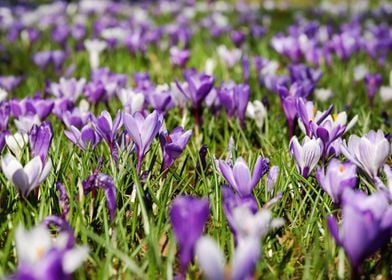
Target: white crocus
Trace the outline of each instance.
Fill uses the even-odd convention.
[[[262,102],[256,100],[253,102],[249,102],[247,108],[246,113],[248,117],[256,121],[256,126],[260,129],[263,127],[265,120],[267,117],[267,111],[265,107]]]
[[[333,96],[333,92],[329,88],[325,89],[326,88],[315,89],[315,97],[319,100],[323,102],[325,102]]]
[[[361,65],[356,66],[353,71],[354,79],[354,80],[358,82],[359,81],[363,80],[368,72],[369,72],[367,67],[363,64],[359,64]]]
[[[12,135],[8,135],[5,137],[5,141],[7,146],[11,151],[17,158],[20,158],[22,152],[24,147],[28,142],[28,135],[25,133],[20,133],[18,132]]]
[[[25,197],[35,188],[46,179],[47,175],[48,176],[52,166],[50,158],[44,166],[39,156],[35,157],[31,160],[23,167],[19,161],[15,157],[10,154],[8,154],[2,158],[1,162],[1,166],[4,174],[8,180],[12,182],[12,183],[21,195],[21,196]]]
[[[101,52],[106,49],[107,45],[108,44],[104,41],[94,39],[92,40],[85,40],[84,43],[85,47],[89,54],[90,65],[92,69],[97,69],[99,66],[99,57]]]
[[[391,147],[389,141],[386,139],[382,130],[375,131],[371,130],[365,136],[359,137],[356,135],[351,135],[348,140],[348,142],[344,141],[341,145],[341,150],[345,157],[360,168],[372,178],[376,178],[380,170],[383,166],[390,153]]]
[[[209,58],[206,60],[205,67],[205,74],[212,76],[213,75],[216,64],[215,60],[211,58]]]
[[[21,225],[18,226],[15,234],[16,249],[18,257],[20,263],[26,263],[32,266],[33,270],[31,271],[32,275],[41,276],[45,275],[45,272],[33,269],[36,267],[38,269],[43,265],[38,265],[46,262],[46,258],[53,249],[58,250],[59,254],[62,255],[62,268],[65,273],[70,274],[74,272],[82,263],[88,255],[88,247],[84,246],[71,248],[72,249],[66,247],[71,234],[65,232],[58,235],[57,238],[53,238],[48,228],[45,225],[41,224],[28,231]]]
[[[117,91],[117,95],[125,110],[127,112],[131,114],[142,111],[144,105],[145,99],[145,98],[144,94],[140,92],[136,92],[129,88],[130,89],[121,89]]]
[[[41,124],[41,121],[38,115],[36,114],[33,116],[29,115],[23,116],[19,116],[19,118],[14,120],[16,126],[19,132],[24,133],[29,133],[34,124],[39,125]]]
[[[195,249],[195,254],[197,257],[200,265],[207,279],[212,280],[224,280],[224,273],[225,259],[223,254],[217,243],[211,237],[207,236],[203,236],[197,241]]]
[[[392,72],[391,70],[389,77],[389,86],[381,86],[380,89],[380,96],[383,102],[388,102],[392,101]]]
[[[8,93],[5,89],[1,88],[0,89],[0,102],[4,101],[8,97]]]
[[[39,262],[52,247],[52,241],[50,233],[44,225],[37,226],[30,231],[26,231],[23,226],[19,225],[16,230],[15,236],[16,246],[17,255],[18,255],[19,262],[26,262],[32,264]]]
[[[180,90],[175,82],[171,82],[170,87],[170,93],[174,104],[181,108],[183,108],[186,106],[187,100],[183,93]],[[186,92],[188,87],[188,84],[185,82],[181,83],[179,82],[181,85],[182,89]]]

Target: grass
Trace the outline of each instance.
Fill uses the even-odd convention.
[[[61,214],[55,183],[60,180],[65,184],[70,203],[69,221],[74,230],[79,244],[88,244],[90,251],[88,259],[75,275],[76,279],[172,279],[179,268],[176,256],[177,249],[168,217],[170,203],[177,194],[186,194],[209,198],[211,213],[205,232],[213,237],[229,257],[234,249],[234,242],[223,213],[221,202],[221,185],[226,183],[215,168],[214,158],[225,158],[228,141],[232,136],[235,143],[234,154],[245,158],[252,167],[258,155],[270,158],[271,165],[278,165],[281,171],[274,193],[282,192],[283,198],[272,210],[275,217],[283,217],[286,222],[284,227],[269,234],[263,242],[262,255],[255,272],[255,279],[319,279],[349,277],[349,265],[345,256],[330,237],[325,222],[326,215],[334,211],[332,200],[322,190],[313,176],[306,180],[299,175],[288,152],[288,134],[283,113],[277,95],[259,86],[253,68],[250,81],[252,101],[267,97],[270,103],[266,125],[263,131],[259,131],[254,122],[248,120],[242,129],[235,120],[228,120],[224,112],[215,116],[206,108],[203,112],[204,122],[197,135],[193,135],[185,151],[164,178],[160,175],[159,169],[162,158],[159,142],[155,140],[143,163],[142,170],[149,170],[149,177],[143,186],[135,170],[136,156],[125,151],[121,153],[118,165],[112,161],[108,147],[102,142],[95,150],[81,151],[66,139],[62,123],[53,116],[49,117],[54,129],[54,138],[50,152],[53,168],[47,180],[40,185],[38,199],[32,194],[26,200],[20,199],[14,188],[1,172],[0,177],[0,276],[8,274],[16,269],[17,263],[14,239],[15,228],[20,222],[30,229],[49,215]],[[369,107],[363,83],[353,83],[352,76],[353,67],[364,62],[371,70],[382,73],[386,81],[391,67],[391,59],[387,60],[385,67],[381,67],[368,58],[357,54],[346,63],[335,59],[332,70],[322,66],[324,75],[318,87],[330,87],[335,94],[331,100],[337,113],[349,105],[348,114],[351,118],[358,113],[359,121],[350,133],[361,135],[371,129],[379,129],[391,133],[391,128],[385,125],[380,114],[383,110],[392,116],[392,107],[377,98],[374,107]],[[30,48],[20,41],[9,45],[1,35],[1,40],[7,50],[1,55],[9,58],[10,62],[0,64],[0,75],[22,74],[26,80],[11,94],[16,97],[30,96],[44,89],[45,80],[57,81],[58,77],[52,70],[42,71],[32,64],[30,58],[33,53],[39,50],[60,48],[47,37]],[[171,67],[167,50],[150,47],[145,57],[131,55],[126,49],[105,52],[101,58],[101,64],[115,72],[127,74],[131,80],[134,72],[147,71],[155,83],[168,83],[181,78],[181,71]],[[99,156],[103,158],[103,172],[113,177],[117,187],[117,214],[114,223],[109,222],[104,193],[99,191],[93,199],[91,195],[83,196],[81,181],[88,177],[96,166]],[[269,47],[269,40],[276,31],[284,31],[291,21],[292,11],[281,13],[271,12],[271,27],[267,36],[260,40],[249,41],[248,55],[259,55],[280,60],[282,71],[288,62]],[[188,66],[203,70],[205,61],[208,57],[217,58],[215,50],[219,43],[234,47],[226,36],[213,41],[204,29],[192,36],[191,47],[192,56]],[[362,269],[366,277],[373,278],[380,274],[390,278],[391,249],[367,261]],[[194,129],[193,117],[188,110],[181,116],[179,110],[174,109],[164,117],[168,130],[182,124],[188,129]],[[89,78],[89,67],[87,53],[72,53],[66,62],[66,67],[73,63],[77,66],[74,76]],[[231,71],[219,63],[215,72],[217,86],[221,81],[231,79],[238,82],[242,81],[241,70],[238,65]],[[207,168],[199,177],[196,173],[196,165],[199,159],[198,152],[202,144],[208,147]],[[254,192],[260,206],[264,205],[270,198],[264,178]],[[102,104],[92,109],[96,116],[105,108],[113,114],[121,107],[115,99],[107,108]],[[198,263],[190,265],[188,279],[202,278]],[[330,105],[316,102],[319,109],[325,109]],[[24,152],[24,159],[29,158],[27,147]],[[131,196],[136,188],[136,197]]]

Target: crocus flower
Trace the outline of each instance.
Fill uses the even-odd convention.
[[[8,154],[2,158],[1,163],[2,169],[5,176],[10,180],[22,197],[26,197],[33,189],[39,186],[46,178],[48,176],[52,166],[50,158],[46,163],[42,163],[42,162],[39,156],[35,157],[23,167],[19,161],[15,157],[10,154]]]
[[[159,136],[161,146],[163,155],[162,167],[161,170],[165,170],[171,167],[176,159],[179,157],[184,150],[192,134],[191,130],[186,131],[181,127],[177,127],[172,130],[170,134],[166,132],[161,132]]]
[[[163,85],[157,85],[155,89],[156,90],[154,90],[148,94],[148,100],[151,106],[154,110],[159,110],[157,111],[162,112],[170,110],[173,106],[174,105],[172,101],[172,95],[170,91],[170,87],[166,84],[161,84]]]
[[[32,157],[39,156],[44,164],[45,160],[46,161],[51,144],[52,138],[53,138],[53,134],[52,127],[50,122],[47,121],[38,126],[36,125],[35,124],[32,128],[29,134],[29,140],[31,149],[31,153]]]
[[[136,92],[131,89],[120,89],[117,93],[117,95],[119,99],[122,104],[125,111],[126,112],[132,115],[136,113],[136,112],[140,112],[142,111],[144,106],[145,98],[144,94],[140,92]]]
[[[298,171],[303,177],[307,178],[310,174],[317,164],[322,154],[322,143],[320,139],[310,138],[307,135],[302,142],[302,146],[299,142],[296,136],[291,139],[289,147],[290,147],[290,152],[293,156],[296,162],[296,166]]]
[[[97,188],[104,189],[105,193],[107,204],[111,221],[114,221],[116,208],[116,187],[114,181],[112,177],[106,174],[100,173],[100,165],[89,177],[82,182],[84,193],[85,195]]]
[[[14,120],[15,124],[15,125],[18,129],[19,132],[24,133],[29,133],[31,129],[34,125],[40,125],[41,123],[41,121],[38,115],[36,114],[34,115],[29,115],[19,116],[19,118]]]
[[[323,189],[329,194],[331,198],[334,203],[339,204],[341,197],[343,193],[346,188],[354,188],[357,183],[357,178],[356,165],[348,161],[343,163],[338,160],[334,158],[329,163],[325,172],[320,166],[316,171],[316,176],[317,180]]]
[[[244,84],[240,84],[236,85],[235,83],[224,83],[217,92],[220,103],[225,109],[229,117],[232,117],[235,113],[242,124],[245,118],[246,110],[248,104],[250,93],[250,89],[248,85]]]
[[[54,102],[51,100],[42,99],[40,96],[34,96],[33,98],[29,97],[24,98],[20,100],[14,99],[10,101],[11,112],[14,117],[18,118],[22,116],[26,116],[30,118],[34,115],[38,115],[39,119],[42,121],[47,118],[52,111],[54,107]]]
[[[269,159],[263,159],[260,155],[256,161],[254,168],[252,176],[250,170],[245,160],[241,157],[237,158],[237,159],[233,167],[230,167],[225,161],[221,160],[219,162],[219,171],[226,180],[235,191],[241,196],[247,196],[251,194],[254,188],[258,183],[263,175],[268,172],[269,164]]]
[[[366,174],[372,178],[374,178],[377,176],[380,169],[384,164],[390,152],[390,144],[386,138],[381,130],[375,131],[372,130],[365,135],[366,136],[359,137],[355,135],[351,135],[347,143],[344,140],[341,146],[341,151],[345,157],[366,173]]]
[[[381,86],[380,89],[380,96],[383,102],[388,102],[392,101],[392,72],[391,70],[389,77],[389,85],[387,86]]]
[[[8,91],[9,92],[13,90],[17,87],[18,87],[22,80],[22,77],[14,76],[0,76],[0,88],[2,88]]]
[[[170,60],[172,65],[181,67],[182,68],[185,66],[188,61],[190,57],[190,51],[186,49],[184,50],[182,50],[176,47],[171,47],[170,50]]]
[[[298,115],[297,106],[297,98],[306,98],[306,95],[303,89],[304,88],[302,84],[296,82],[288,88],[284,86],[278,85],[277,90],[281,101],[282,107],[286,117],[289,130],[289,135],[291,138],[294,134],[295,125],[295,121]]]
[[[185,275],[188,265],[193,260],[196,242],[202,234],[204,225],[207,221],[209,214],[209,202],[207,198],[201,199],[189,196],[178,196],[173,201],[170,210],[170,218],[174,234],[179,246],[179,251],[181,274]]]
[[[272,191],[276,184],[279,176],[280,171],[279,166],[272,166],[270,170],[267,177],[267,189],[270,193]]]
[[[107,45],[108,44],[104,41],[94,39],[92,40],[85,40],[84,43],[85,47],[89,54],[89,57],[91,69],[97,69],[99,66],[99,56],[102,51],[106,49]]]
[[[103,111],[97,119],[93,124],[97,132],[100,136],[100,137],[106,141],[109,146],[112,156],[118,157],[114,154],[116,154],[116,136],[119,130],[122,125],[122,112],[118,111],[116,116],[114,120],[113,121],[111,116],[108,111]]]
[[[363,80],[368,73],[368,69],[364,64],[360,64],[353,69],[353,73],[354,81],[358,82],[359,81]]]
[[[237,193],[235,193],[232,189],[227,186],[223,185],[222,188],[222,205],[225,216],[231,231],[232,231],[235,240],[237,243],[237,237],[238,235],[237,230],[235,227],[235,222],[233,214],[234,209],[238,207],[247,207],[252,213],[256,213],[258,210],[258,204],[256,199],[253,195],[241,196]]]
[[[97,144],[99,143],[101,139],[99,135],[93,128],[90,124],[87,124],[80,130],[74,126],[72,124],[69,128],[69,130],[64,131],[65,134],[68,139],[73,143],[78,146],[81,150],[85,151],[88,147],[90,147],[94,149]]]
[[[214,77],[204,74],[198,74],[195,70],[191,69],[186,69],[183,73],[186,83],[181,85],[177,80],[177,87],[186,98],[192,102],[192,107],[196,116],[196,120],[199,124],[201,121],[201,104],[212,88],[214,83]]]
[[[8,92],[0,87],[0,102],[2,102],[6,100],[8,96]]]
[[[152,113],[145,117],[141,114],[137,113],[133,116],[124,112],[123,119],[124,125],[128,133],[132,138],[135,144],[138,161],[137,166],[137,171],[140,172],[141,166],[142,161],[144,156],[149,148],[153,140],[158,133],[162,125],[162,116],[155,111],[152,112]]]
[[[26,133],[22,133],[16,132],[16,133],[12,135],[6,134],[5,137],[5,143],[11,152],[18,158],[20,158],[22,153],[23,149],[28,142],[28,136]]]
[[[224,45],[220,45],[217,49],[217,53],[223,63],[229,68],[233,68],[235,64],[239,62],[241,58],[242,54],[242,52],[240,49],[236,49],[230,50]]]
[[[271,229],[279,227],[283,225],[283,219],[272,219],[271,211],[263,209],[256,213],[252,213],[245,207],[237,207],[234,211],[234,215],[238,228],[241,233],[241,238],[237,244],[229,269],[225,271],[225,263],[223,254],[216,243],[211,238],[203,236],[196,242],[196,255],[200,265],[207,279],[216,280],[225,280],[228,275],[230,279],[236,280],[247,279],[254,273],[255,267],[261,255],[260,246],[261,248],[261,240]]]
[[[4,132],[5,131],[6,131],[8,127],[8,123],[11,111],[10,106],[8,102],[1,102],[0,105],[0,131]]]
[[[368,97],[371,103],[372,104],[375,96],[382,83],[382,78],[381,74],[378,73],[374,74],[370,74],[370,73],[366,75],[364,80],[366,85]]]
[[[53,65],[56,71],[60,70],[62,68],[66,55],[64,51],[60,50],[56,50],[52,51],[45,51],[37,52],[33,57],[33,61],[36,65],[42,69],[45,69],[49,64]]]
[[[388,243],[392,235],[392,208],[389,204],[387,199],[383,192],[377,192],[371,195],[360,192],[356,192],[350,189],[346,189],[342,198],[342,223],[339,230],[335,216],[329,216],[327,220],[329,229],[338,246],[342,246],[350,261],[354,273],[358,273],[359,268],[364,259],[370,256]]]
[[[49,87],[50,92],[55,96],[58,98],[66,98],[74,102],[75,102],[82,93],[85,85],[87,81],[83,78],[82,78],[78,80],[74,78],[70,79],[66,79],[62,77],[59,82],[60,83],[51,83]]]
[[[333,93],[331,89],[327,88],[318,88],[320,89],[315,89],[314,96],[315,94],[316,99],[321,100],[319,101],[325,102],[333,96]]]
[[[246,114],[247,116],[255,121],[257,127],[261,130],[267,117],[267,111],[264,105],[261,101],[257,100],[256,100],[252,102],[249,102],[247,107]]]
[[[58,237],[54,240],[50,231],[46,226],[41,224],[26,232],[22,225],[17,228],[15,236],[16,249],[19,262],[18,270],[10,277],[13,279],[30,279],[34,280],[47,279],[70,279],[72,274],[82,263],[88,254],[88,248],[84,246],[81,247],[69,246],[68,240],[72,238],[69,233],[61,232]]]
[[[333,144],[338,139],[346,132],[353,127],[357,120],[357,115],[347,124],[347,115],[345,111],[338,114],[330,115],[334,106],[332,104],[326,111],[314,113],[315,111],[313,102],[309,101],[305,103],[303,99],[301,98],[297,100],[297,108],[299,119],[299,127],[310,137],[315,137],[321,140],[323,145],[323,154],[325,158],[337,153]]]

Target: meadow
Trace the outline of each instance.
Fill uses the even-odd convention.
[[[391,153],[392,99],[392,4],[386,1],[323,2],[313,6],[291,6],[283,1],[162,1],[118,2],[85,0],[77,3],[27,4],[0,7],[0,142],[1,160],[0,185],[0,277],[7,279],[386,279],[392,278],[392,157]]]

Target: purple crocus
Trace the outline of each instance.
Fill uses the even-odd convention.
[[[166,170],[172,166],[174,162],[181,154],[184,150],[192,134],[192,130],[184,131],[183,127],[177,127],[172,130],[170,134],[166,132],[160,132],[159,138],[162,150],[163,156],[162,166],[161,171]]]
[[[329,163],[325,172],[320,166],[316,171],[316,176],[317,180],[321,186],[330,196],[332,200],[335,204],[339,204],[343,193],[346,188],[354,188],[357,183],[357,177],[356,166],[352,163],[348,161],[343,163],[338,160],[334,158]]]
[[[171,63],[173,66],[177,66],[181,68],[184,68],[190,57],[190,51],[186,49],[182,50],[177,47],[171,47],[170,50],[170,59]]]
[[[2,88],[9,92],[15,89],[21,83],[22,79],[22,77],[14,76],[0,76],[0,88]]]
[[[386,138],[381,130],[376,131],[370,130],[365,136],[359,137],[355,135],[351,135],[346,145],[345,140],[341,146],[341,151],[348,160],[349,160],[362,170],[369,176],[372,178],[375,178],[384,164],[390,152],[390,144]]]
[[[235,223],[233,215],[233,210],[237,207],[247,207],[252,213],[256,213],[258,209],[258,204],[256,199],[253,195],[241,196],[237,193],[236,193],[230,188],[224,185],[222,187],[222,205],[225,216],[231,230],[234,236],[235,240],[237,240],[237,236],[238,234],[235,227]]]
[[[101,139],[97,132],[94,130],[91,124],[87,124],[80,130],[74,126],[72,124],[69,128],[69,130],[64,131],[65,134],[68,139],[82,150],[84,151],[89,147],[93,149],[94,149],[96,145],[100,142]]]
[[[374,74],[369,73],[365,75],[365,79],[364,80],[366,85],[368,98],[369,98],[370,104],[373,104],[373,101],[376,94],[378,90],[382,84],[382,78],[381,74],[378,73]]]
[[[153,91],[148,94],[148,100],[152,108],[161,112],[167,111],[172,108],[174,104],[172,100],[172,94],[168,85],[166,84],[162,84],[164,85],[158,85]]]
[[[116,187],[114,181],[112,177],[106,174],[100,172],[101,167],[100,166],[94,170],[93,174],[86,179],[82,182],[84,193],[85,195],[94,190],[95,189],[99,188],[105,191],[105,194],[110,217],[111,221],[113,222],[115,217],[116,205]]]
[[[116,137],[119,130],[122,125],[123,119],[122,115],[124,114],[120,111],[118,111],[114,121],[108,111],[103,111],[93,124],[96,130],[100,137],[106,141],[110,149],[112,155],[117,160],[117,154]]]
[[[174,234],[179,246],[179,253],[181,273],[183,277],[186,273],[187,268],[194,256],[194,251],[196,243],[202,234],[204,226],[208,219],[209,213],[209,202],[207,198],[201,199],[189,196],[178,196],[173,201],[170,210],[170,218]]]
[[[252,194],[253,189],[258,183],[263,175],[267,173],[269,168],[269,159],[263,159],[260,155],[256,161],[254,168],[252,176],[250,170],[245,160],[241,157],[237,158],[237,159],[233,167],[230,167],[224,160],[219,160],[219,171],[226,180],[235,191],[241,196],[245,197]]]
[[[289,145],[290,149],[290,152],[293,156],[295,161],[298,172],[305,178],[309,176],[317,164],[322,154],[322,143],[320,139],[305,137],[301,145],[295,135],[291,140]]]
[[[46,121],[40,125],[33,125],[32,129],[30,131],[29,136],[29,140],[31,149],[31,153],[32,157],[39,156],[44,164],[45,160],[46,161],[51,144],[53,136],[53,134],[52,127],[50,122]]]
[[[0,103],[0,131],[2,132],[7,131],[8,127],[8,123],[11,111],[11,109],[9,103],[4,101]]]
[[[268,174],[266,184],[267,182],[267,190],[270,192],[272,192],[277,182],[279,175],[280,171],[279,166],[272,166]]]
[[[10,100],[9,105],[10,103],[11,112],[14,117],[18,118],[22,116],[30,116],[37,115],[41,121],[42,121],[48,117],[52,111],[54,107],[54,102],[51,100],[42,99],[41,97],[36,95],[33,98],[29,97],[24,98],[20,100],[16,99]]]
[[[369,195],[362,192],[346,189],[342,198],[342,222],[339,230],[335,216],[329,216],[327,220],[329,229],[338,246],[342,246],[350,261],[354,274],[359,272],[360,266],[364,259],[370,256],[388,243],[392,235],[392,208],[383,192],[379,192]]]
[[[66,56],[65,52],[61,50],[56,50],[52,51],[43,51],[36,53],[33,57],[33,61],[36,65],[42,69],[45,69],[49,64],[53,65],[55,70],[58,71],[62,69]]]
[[[49,89],[52,94],[58,98],[66,98],[74,102],[78,99],[81,95],[84,89],[86,82],[87,81],[83,78],[78,80],[74,78],[70,79],[60,78],[60,79],[59,83],[51,83]]]
[[[277,88],[278,94],[279,94],[283,110],[286,117],[289,131],[289,137],[291,138],[294,134],[295,125],[295,121],[298,115],[297,106],[297,98],[306,98],[306,94],[304,93],[302,84],[296,82],[288,88],[286,86],[278,85]]]
[[[217,93],[220,103],[225,109],[229,118],[236,114],[242,125],[245,119],[247,106],[249,101],[250,93],[250,87],[245,84],[240,84],[236,85],[234,82],[225,83],[218,89]]]
[[[177,86],[180,91],[186,98],[192,102],[192,108],[194,112],[196,118],[196,122],[200,124],[202,120],[201,117],[201,104],[213,87],[214,81],[214,77],[205,74],[201,74],[197,73],[195,69],[186,69],[183,73],[184,78],[187,83],[181,84],[177,81]]]
[[[132,138],[135,144],[138,161],[137,166],[137,171],[140,172],[142,162],[143,158],[151,144],[153,140],[158,133],[162,125],[162,116],[155,111],[152,112],[152,113],[145,117],[141,114],[137,113],[133,116],[124,112],[123,119],[124,125],[128,133]]]
[[[212,280],[218,280],[231,279],[236,280],[247,279],[251,279],[254,273],[255,267],[261,255],[261,242],[263,237],[272,229],[280,227],[284,224],[283,219],[273,219],[270,210],[266,209],[253,213],[246,207],[239,206],[234,209],[234,218],[237,229],[241,236],[236,246],[230,265],[226,268],[223,254],[216,243],[211,238],[203,236],[196,242],[196,253],[200,265],[207,279]]]

